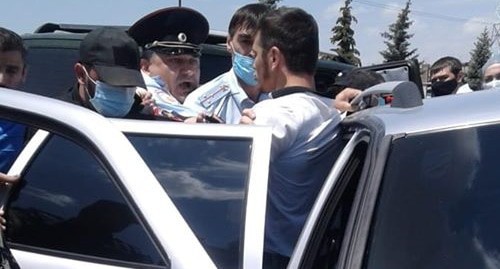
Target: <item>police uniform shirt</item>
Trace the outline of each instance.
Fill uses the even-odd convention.
[[[338,135],[339,131],[340,115],[332,106],[332,99],[319,96],[299,87],[293,87],[294,90],[303,89],[276,98],[273,91],[273,99],[265,100],[256,104],[253,108],[256,116],[254,123],[258,125],[266,125],[272,127],[272,135],[271,156],[268,188],[268,208],[266,220],[265,251],[290,257],[303,225],[319,191],[333,164],[332,156],[334,151],[341,145],[334,140],[340,139]],[[289,90],[289,87],[278,91]]]
[[[188,95],[185,100],[184,105],[198,112],[202,112],[216,115],[222,119],[225,123],[232,124],[238,124],[240,120],[243,109],[253,107],[255,104],[247,95],[244,90],[239,84],[233,69],[206,83]]]

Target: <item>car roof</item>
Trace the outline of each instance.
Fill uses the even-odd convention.
[[[374,126],[382,126],[385,135],[407,135],[445,129],[449,129],[462,128],[466,126],[482,124],[500,121],[500,107],[498,103],[500,99],[500,88],[489,90],[457,95],[451,95],[429,98],[423,100],[423,105],[410,108],[396,108],[388,106],[381,106],[368,109],[353,114],[345,119],[346,124],[359,121],[374,123]]]

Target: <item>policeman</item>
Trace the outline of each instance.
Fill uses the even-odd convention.
[[[254,39],[258,20],[268,12],[269,8],[268,5],[255,3],[246,5],[237,10],[232,17],[228,30],[229,34],[226,44],[227,49],[232,55],[232,69],[209,82],[197,89],[187,97],[184,105],[189,107],[197,111],[217,116],[222,119],[225,123],[238,124],[240,120],[243,109],[250,108],[264,96],[260,94],[260,87],[255,78],[253,64],[253,59],[249,57]]]
[[[129,33],[143,49],[141,64],[141,69],[148,91],[152,94],[157,106],[153,113],[162,113],[174,120],[181,120],[188,117],[196,117],[197,113],[187,108],[182,105],[187,95],[199,86],[200,74],[200,68],[201,44],[208,38],[209,25],[207,20],[200,12],[184,7],[170,7],[155,11],[141,18],[129,28]]]

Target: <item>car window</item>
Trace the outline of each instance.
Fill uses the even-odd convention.
[[[164,264],[163,260],[128,204],[112,180],[112,176],[93,154],[67,139],[54,135],[49,138],[28,166],[23,175],[23,180],[18,190],[13,192],[7,212],[8,225],[7,238],[10,243],[28,248],[33,247],[65,252],[65,256],[72,253],[141,264],[145,267],[151,265]]]
[[[210,53],[209,51],[210,47],[206,46],[202,51],[202,55],[200,59],[200,85],[201,85],[226,72],[231,69],[232,65],[231,60],[231,56],[228,52],[222,53]]]
[[[56,98],[61,96],[67,92],[76,82],[75,76],[73,72],[73,67],[78,59],[78,49],[48,48],[44,48],[34,47],[29,49],[27,57],[28,71],[25,84],[23,90],[28,92]]]
[[[365,256],[364,268],[497,268],[500,263],[500,233],[498,228],[500,224],[500,172],[498,160],[500,128],[499,124],[487,126],[481,126],[409,136],[395,140],[392,146],[384,174]]]
[[[343,241],[347,225],[354,199],[365,161],[368,145],[365,141],[361,141],[354,149],[344,168],[338,178],[338,182],[335,187],[337,195],[331,195],[326,203],[324,211],[319,218],[316,231],[313,235],[313,240],[309,252],[314,253],[312,264],[309,268],[336,268],[338,257]]]
[[[127,134],[130,140],[158,179],[161,184],[219,268],[238,268],[241,258],[240,247],[242,246],[246,198],[246,189],[250,167],[251,150],[252,140],[245,138],[229,138],[221,139],[205,137],[170,137],[134,134]]]

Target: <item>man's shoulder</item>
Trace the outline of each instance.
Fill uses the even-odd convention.
[[[473,92],[474,91],[470,88],[468,83],[466,83],[462,85],[457,89],[456,94],[460,94]]]
[[[332,113],[337,110],[332,107],[333,99],[327,98],[308,91],[298,92],[291,94],[281,96],[277,98],[272,98],[260,101],[253,108],[256,113],[272,114],[269,117],[273,114],[282,114],[281,111],[285,114],[293,115],[302,114],[310,114],[312,115],[317,113],[321,114],[328,113]]]

